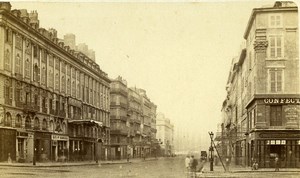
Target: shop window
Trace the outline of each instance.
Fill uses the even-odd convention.
[[[270,106],[270,126],[282,126],[282,106]]]
[[[16,117],[15,127],[16,126],[18,128],[20,128],[22,124],[22,119],[20,115],[18,114]]]

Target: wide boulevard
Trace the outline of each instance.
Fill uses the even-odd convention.
[[[141,178],[185,178],[188,176],[185,174],[184,161],[184,157],[175,157],[171,158],[162,158],[155,160],[149,160],[124,164],[93,165],[62,167],[22,167],[0,166],[0,178],[31,177],[38,177],[73,178],[101,178],[99,177],[108,178],[128,178],[132,177]],[[295,178],[300,176],[300,171],[297,170],[289,171],[274,172],[270,169],[266,171],[252,171],[247,168],[238,172],[225,173],[221,171],[209,172],[209,162],[204,167],[204,173],[198,175],[197,177],[253,177],[257,178],[258,177],[262,178],[265,177],[280,178],[284,177]],[[221,167],[215,167],[216,170],[221,169]]]

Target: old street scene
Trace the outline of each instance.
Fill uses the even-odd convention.
[[[90,1],[24,2],[20,1],[0,2],[0,177],[6,178],[25,177],[89,177],[117,178],[121,177],[152,178],[243,177],[254,177],[295,178],[300,176],[300,108],[298,8],[296,3],[291,1],[216,1],[161,1]]]

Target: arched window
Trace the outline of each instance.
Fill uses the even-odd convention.
[[[27,129],[31,129],[31,120],[29,116],[27,116],[25,120],[25,128]]]
[[[42,130],[47,130],[47,123],[46,119],[43,119],[42,128]]]
[[[50,124],[49,129],[50,130],[48,131],[53,132],[54,128],[54,125],[52,120],[51,119],[49,126]]]
[[[8,111],[5,116],[4,125],[4,126],[11,127],[12,125],[12,120],[11,115]]]
[[[40,126],[39,120],[36,116],[35,118],[34,121],[34,128],[35,130],[39,130]]]
[[[18,114],[16,117],[15,127],[16,126],[18,128],[20,128],[22,125],[22,119],[20,115]]]

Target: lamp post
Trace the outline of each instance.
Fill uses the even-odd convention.
[[[210,137],[211,141],[211,145],[209,149],[210,153],[210,171],[213,171],[213,163],[214,161],[213,157],[213,153],[214,149],[213,148],[213,136],[214,136],[213,132],[209,132]]]

